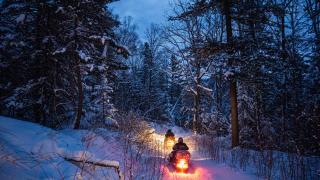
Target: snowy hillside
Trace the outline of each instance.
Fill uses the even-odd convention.
[[[92,132],[67,130],[61,131],[55,131],[33,123],[16,120],[0,116],[0,179],[78,179],[99,178],[117,179],[118,175],[114,168],[103,168],[98,166],[92,167],[80,167],[75,162],[67,161],[67,159],[79,160],[80,161],[85,160],[99,163],[103,165],[118,167],[120,162],[114,161],[107,161],[110,156],[111,150],[106,141]]]

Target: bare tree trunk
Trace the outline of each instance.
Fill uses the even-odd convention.
[[[194,109],[193,126],[193,132],[195,133],[199,132],[201,127],[200,126],[200,118],[199,120],[200,114],[200,87],[199,87],[201,83],[200,78],[200,72],[201,66],[200,68],[200,63],[197,64],[196,81],[196,87],[194,95]]]
[[[80,127],[80,123],[82,114],[83,102],[83,92],[82,81],[80,69],[80,61],[76,68],[77,81],[78,97],[77,112],[76,119],[74,127],[74,129],[79,129]]]
[[[196,91],[197,93],[195,97],[195,121],[196,125],[195,128],[196,132],[199,132],[201,128],[200,123],[201,125],[200,120],[200,98],[199,89],[198,86]]]
[[[285,71],[283,75],[284,77],[284,92],[282,95],[282,124],[283,136],[285,137],[282,137],[284,142],[288,141],[287,140],[287,139],[285,131],[287,130],[287,122],[286,124],[287,116],[287,74]],[[282,8],[284,8],[280,18],[281,22],[280,26],[281,36],[281,42],[282,56],[282,60],[284,64],[286,60],[286,49],[285,24],[285,7]]]
[[[231,116],[232,136],[232,147],[235,147],[239,145],[239,139],[238,120],[238,111],[237,92],[237,83],[235,78],[233,77],[231,77],[230,82],[230,96],[231,112]],[[230,0],[224,0],[224,11],[226,19],[227,42],[229,45],[229,47],[232,46],[233,37],[230,10]],[[229,59],[229,65],[231,65],[231,67],[234,63],[232,59]]]
[[[75,34],[74,49],[73,55],[74,53],[74,58],[76,61],[76,65],[75,69],[76,73],[76,82],[78,93],[78,101],[76,114],[76,118],[74,126],[74,129],[79,129],[80,127],[80,123],[82,114],[83,104],[83,90],[81,74],[81,63],[79,58],[77,54],[76,55],[77,43],[77,33],[76,29],[78,25],[78,19],[79,18],[75,17],[75,28],[74,32]]]
[[[219,74],[217,74],[215,79],[216,93],[216,107],[219,114],[222,113],[222,75],[221,73],[222,69],[221,71],[220,69]]]
[[[237,84],[235,80],[232,80],[230,86],[230,92],[231,110],[231,115],[232,137],[232,147],[235,147],[239,145],[239,136],[238,119],[238,109],[237,104],[238,106],[237,97]]]

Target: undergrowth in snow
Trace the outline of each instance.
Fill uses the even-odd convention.
[[[121,178],[128,179],[163,179],[168,180],[173,179],[214,180],[249,179],[296,179],[300,177],[304,179],[318,179],[317,170],[320,169],[318,157],[305,157],[274,151],[256,151],[239,148],[231,149],[229,145],[230,138],[215,138],[193,134],[190,130],[168,124],[148,123],[140,120],[131,114],[118,122],[120,130],[100,128],[92,130],[78,130],[66,129],[57,131],[32,123],[13,119],[0,116],[0,179],[117,179]],[[178,138],[183,136],[190,149],[191,155],[191,162],[194,172],[185,174],[171,171],[167,162],[166,158],[170,150],[165,150],[163,141],[165,133],[170,127]],[[128,126],[121,126],[124,122]]]

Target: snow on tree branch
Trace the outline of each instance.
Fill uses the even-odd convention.
[[[127,59],[130,54],[130,52],[128,48],[124,46],[117,43],[113,38],[106,36],[90,36],[89,38],[91,39],[100,41],[101,44],[107,46],[109,45],[116,49],[116,51],[117,53],[123,55]],[[105,48],[104,52],[106,50],[106,46]]]
[[[205,91],[209,92],[213,92],[213,90],[209,88],[205,87],[201,85],[197,85],[197,86]]]

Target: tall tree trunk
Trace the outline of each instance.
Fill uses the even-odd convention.
[[[192,126],[193,124],[193,131],[195,134],[198,133],[200,128],[199,127],[199,112],[200,108],[199,110],[200,99],[198,94],[195,94],[194,97],[194,109],[193,122]]]
[[[197,64],[196,81],[196,87],[194,95],[194,109],[193,126],[193,131],[194,133],[198,133],[199,132],[201,128],[200,123],[201,125],[200,121],[199,116],[200,118],[200,87],[199,87],[201,83],[200,76],[200,72],[201,66],[200,68],[200,63]]]
[[[237,92],[237,83],[235,78],[231,76],[230,83],[230,96],[231,112],[231,116],[232,136],[232,147],[235,147],[239,145],[239,140],[238,115],[238,111]],[[228,42],[230,48],[232,45],[233,38],[230,9],[230,0],[224,0],[224,11],[226,19],[227,44]],[[232,66],[234,65],[233,59],[229,59],[229,65]],[[232,52],[230,51],[229,51],[231,56]]]
[[[235,80],[231,80],[230,85],[230,92],[231,110],[231,117],[232,135],[232,147],[235,147],[239,145],[239,136],[238,119],[238,113],[237,90],[237,84]]]
[[[217,111],[220,115],[222,112],[222,71],[221,68],[215,78],[216,94],[216,105]]]
[[[83,104],[83,92],[82,81],[80,67],[80,62],[78,62],[76,69],[77,81],[78,97],[77,112],[76,119],[74,127],[74,129],[79,129],[80,127],[80,123],[82,114]]]
[[[77,111],[76,118],[74,126],[74,129],[79,129],[80,127],[80,123],[82,114],[83,104],[83,88],[81,74],[81,63],[79,58],[76,52],[77,48],[78,39],[77,32],[78,21],[78,17],[76,15],[75,20],[75,31],[74,29],[75,36],[74,45],[73,49],[74,59],[76,62],[75,72],[76,74],[76,82],[78,93],[78,98]]]
[[[286,68],[285,68],[283,73],[284,79],[284,92],[282,95],[282,126],[283,136],[284,134],[283,141],[286,142],[287,140],[286,133],[285,133],[287,130],[287,122],[286,124],[287,116],[287,90],[288,92],[287,85],[287,75]],[[286,54],[286,46],[285,27],[285,7],[283,7],[283,11],[280,18],[281,22],[280,26],[281,36],[281,43],[282,55],[281,53],[283,63],[286,64],[287,55]]]

